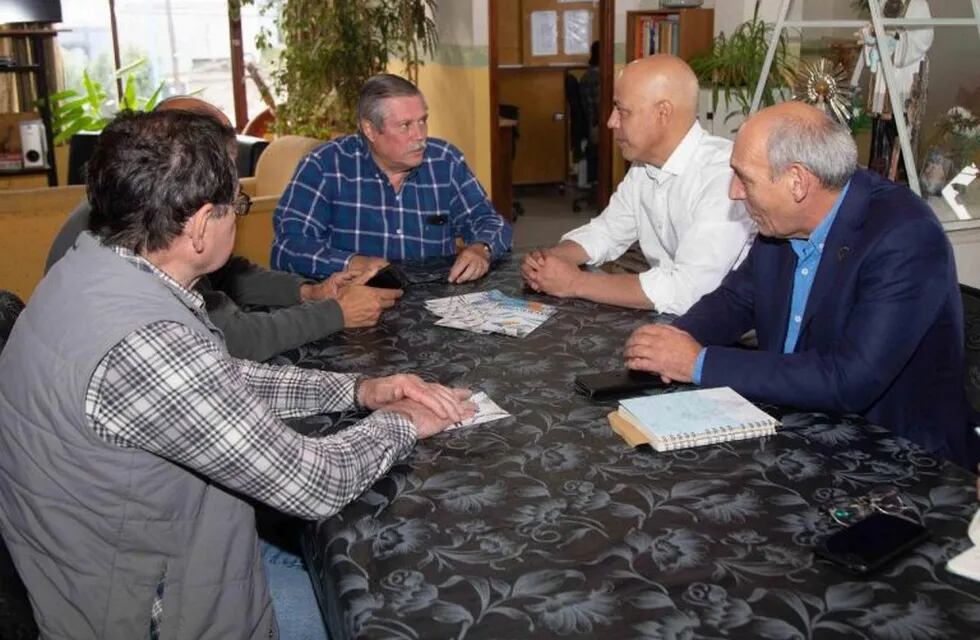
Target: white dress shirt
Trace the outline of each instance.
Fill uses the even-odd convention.
[[[633,164],[603,212],[587,224],[564,235],[562,239],[577,242],[589,255],[588,265],[598,265],[617,259],[637,240],[651,268],[639,275],[641,287],[660,313],[682,314],[704,295],[716,289],[725,275],[740,263],[747,253],[755,234],[755,227],[741,203],[730,200],[728,194],[732,173],[729,164],[732,144],[729,140],[708,135],[696,121],[661,169],[638,161]]]

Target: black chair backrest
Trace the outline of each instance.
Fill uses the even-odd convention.
[[[589,124],[577,78],[569,73],[565,73],[565,96],[569,111],[569,143],[573,158],[576,162],[581,159],[583,151],[582,142],[589,139]]]
[[[85,167],[94,150],[99,137],[99,132],[80,132],[73,135],[69,142],[68,167],[68,185],[85,185]]]
[[[99,132],[81,132],[72,136],[69,143],[68,178],[68,184],[73,185],[85,184],[85,167],[94,150],[99,137]],[[239,178],[254,176],[259,157],[269,144],[266,139],[251,136],[237,135],[237,156],[236,161]]]
[[[237,135],[237,166],[239,178],[249,177],[254,176],[259,157],[262,153],[269,145],[269,141],[257,137],[242,135]]]

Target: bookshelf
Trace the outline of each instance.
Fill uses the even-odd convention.
[[[47,79],[47,64],[45,54],[45,40],[55,37],[57,32],[50,29],[11,29],[0,32],[0,39],[10,39],[22,46],[15,46],[11,59],[0,65],[0,74],[27,77],[36,97],[41,103],[38,107],[37,117],[44,123],[46,148],[45,166],[40,168],[25,167],[8,169],[0,169],[0,189],[44,186],[44,176],[48,186],[57,186],[57,176],[54,159],[53,140],[50,112],[47,102],[49,98],[49,89]],[[33,119],[33,111],[10,114],[0,114],[0,122],[5,129],[17,126],[17,121],[22,118]]]
[[[663,10],[627,11],[627,36],[626,51],[628,61],[658,53],[670,53],[688,61],[696,55],[709,51],[712,45],[714,22],[714,11],[710,9],[661,9]]]

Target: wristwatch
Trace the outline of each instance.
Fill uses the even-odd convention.
[[[477,245],[481,245],[485,248],[486,252],[486,256],[488,260],[492,259],[493,254],[490,246],[487,242],[478,241],[473,244]]]

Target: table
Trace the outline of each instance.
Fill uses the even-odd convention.
[[[421,441],[412,455],[337,516],[307,528],[304,549],[334,637],[379,638],[876,638],[887,639],[976,638],[980,633],[980,585],[945,572],[945,560],[967,547],[966,526],[977,504],[975,477],[856,417],[780,412],[785,426],[777,436],[660,454],[645,447],[632,450],[610,431],[605,416],[615,404],[594,405],[571,390],[578,373],[620,366],[621,347],[628,333],[654,316],[581,301],[556,301],[560,312],[525,339],[466,333],[434,326],[421,301],[444,295],[496,288],[509,295],[521,295],[518,258],[510,258],[478,283],[454,287],[439,284],[410,289],[378,328],[337,335],[287,354],[286,359],[300,365],[381,375],[407,370],[423,372],[442,382],[484,390],[514,417]],[[860,496],[881,485],[898,487],[910,508],[909,515],[922,520],[932,532],[932,540],[870,579],[854,578],[815,560],[809,548],[818,537],[838,528],[822,508],[835,496]],[[311,428],[322,434],[338,426],[320,417]]]

